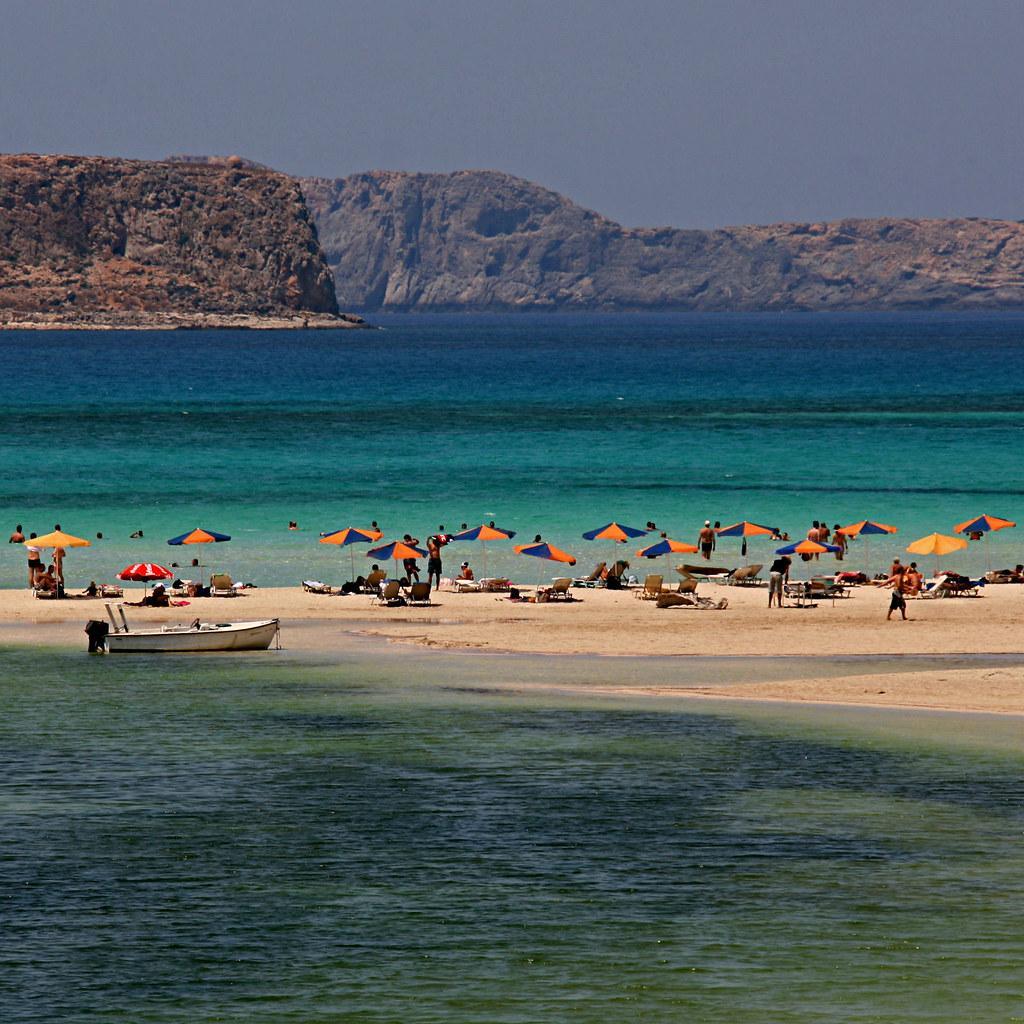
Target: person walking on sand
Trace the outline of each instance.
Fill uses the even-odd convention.
[[[768,603],[768,607],[771,608],[774,600],[778,608],[784,607],[784,592],[785,585],[788,581],[791,564],[791,559],[787,556],[782,556],[774,561],[770,568]]]
[[[711,526],[710,520],[706,520],[704,526],[699,533],[698,542],[701,554],[705,561],[710,561],[712,552],[714,551],[716,544],[716,535]]]
[[[900,565],[884,585],[893,589],[889,610],[885,619],[889,622],[894,611],[900,611],[903,621],[907,620],[905,594],[907,583],[905,577],[905,569]]]

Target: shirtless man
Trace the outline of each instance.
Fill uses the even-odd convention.
[[[28,578],[28,585],[30,589],[34,588],[37,576],[43,573],[44,567],[40,557],[40,549],[28,542],[25,546],[27,556]],[[29,542],[36,538],[36,533],[30,533]]]
[[[14,531],[9,538],[9,544],[19,544],[24,542],[25,538],[23,533],[21,524],[17,524]]]
[[[441,534],[429,536],[427,541],[428,559],[428,581],[436,589],[440,587],[441,575],[443,571],[441,553],[441,549],[447,542],[447,535]]]
[[[885,619],[889,621],[894,611],[900,611],[903,620],[907,620],[905,594],[907,585],[904,566],[894,566],[895,570],[884,586],[892,588],[893,592],[889,610]]]
[[[716,535],[711,526],[710,520],[706,520],[704,526],[699,533],[698,542],[702,557],[707,561],[711,561],[711,555],[715,548],[716,544]]]

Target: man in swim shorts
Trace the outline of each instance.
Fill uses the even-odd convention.
[[[706,520],[703,529],[700,531],[698,541],[702,557],[707,561],[710,561],[712,552],[715,548],[716,536],[714,531],[711,526],[710,520]]]

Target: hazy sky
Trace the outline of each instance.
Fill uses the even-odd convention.
[[[5,0],[0,7],[0,150],[160,157],[173,152],[241,154],[293,173],[335,176],[376,168],[419,170],[497,168],[535,180],[626,224],[696,226],[876,215],[1024,217],[1024,0],[924,0],[920,2],[668,0],[605,2],[416,0],[277,0],[273,3]]]

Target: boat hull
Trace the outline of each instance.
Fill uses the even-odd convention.
[[[229,651],[267,650],[279,633],[279,620],[268,620],[227,624],[202,624],[198,629],[190,627],[168,627],[163,629],[137,630],[109,633],[106,640],[109,653],[185,653]]]

